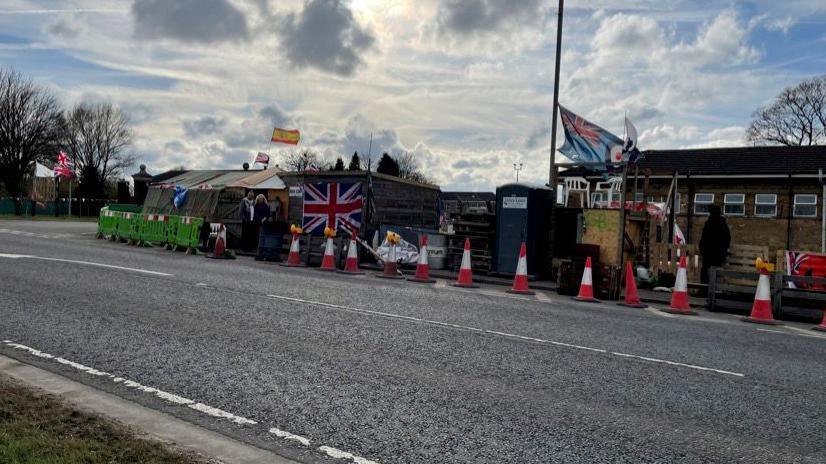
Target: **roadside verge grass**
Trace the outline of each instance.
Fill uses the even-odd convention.
[[[61,402],[58,398],[38,392],[23,386],[8,377],[0,375],[0,464],[92,464],[131,463],[166,464],[202,464],[210,462],[195,455],[189,455],[170,449],[159,443],[137,437],[131,430],[122,425],[98,416],[79,411]]]

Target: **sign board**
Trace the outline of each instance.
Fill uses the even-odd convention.
[[[502,207],[506,209],[527,209],[527,197],[502,197]]]
[[[607,265],[620,265],[617,260],[619,241],[620,220],[621,214],[620,210],[600,209],[585,209],[583,212],[583,226],[584,230],[581,239],[581,243],[600,246],[600,264]]]
[[[289,189],[289,197],[299,197],[299,198],[303,197],[303,186],[301,185],[296,185],[294,186],[290,186]]]

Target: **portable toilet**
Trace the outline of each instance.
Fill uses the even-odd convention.
[[[540,277],[549,277],[551,265],[549,251],[550,215],[554,200],[553,191],[547,188],[513,183],[498,187],[496,193],[496,233],[492,269],[499,274],[514,274],[517,266],[521,242],[526,241],[527,251],[528,275]]]

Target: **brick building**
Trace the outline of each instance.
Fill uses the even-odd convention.
[[[731,230],[732,244],[768,246],[771,257],[778,250],[823,251],[824,230],[823,203],[826,192],[820,174],[821,169],[826,176],[826,146],[807,147],[750,147],[647,151],[639,164],[636,200],[665,201],[673,178],[677,174],[677,221],[689,244],[698,244],[711,203],[721,207]],[[584,177],[591,182],[592,190],[602,177],[573,169],[559,173],[561,178],[575,176]],[[626,200],[634,198],[634,172],[629,172]]]

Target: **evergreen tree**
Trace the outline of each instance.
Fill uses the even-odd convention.
[[[335,171],[343,171],[344,169],[344,163],[341,157],[338,157],[332,170]]]
[[[361,170],[361,164],[360,159],[357,152],[354,152],[354,153],[350,161],[348,168],[348,170],[355,171]]]
[[[379,162],[377,167],[376,172],[397,177],[399,177],[400,173],[400,167],[397,161],[385,152],[382,156]]]

